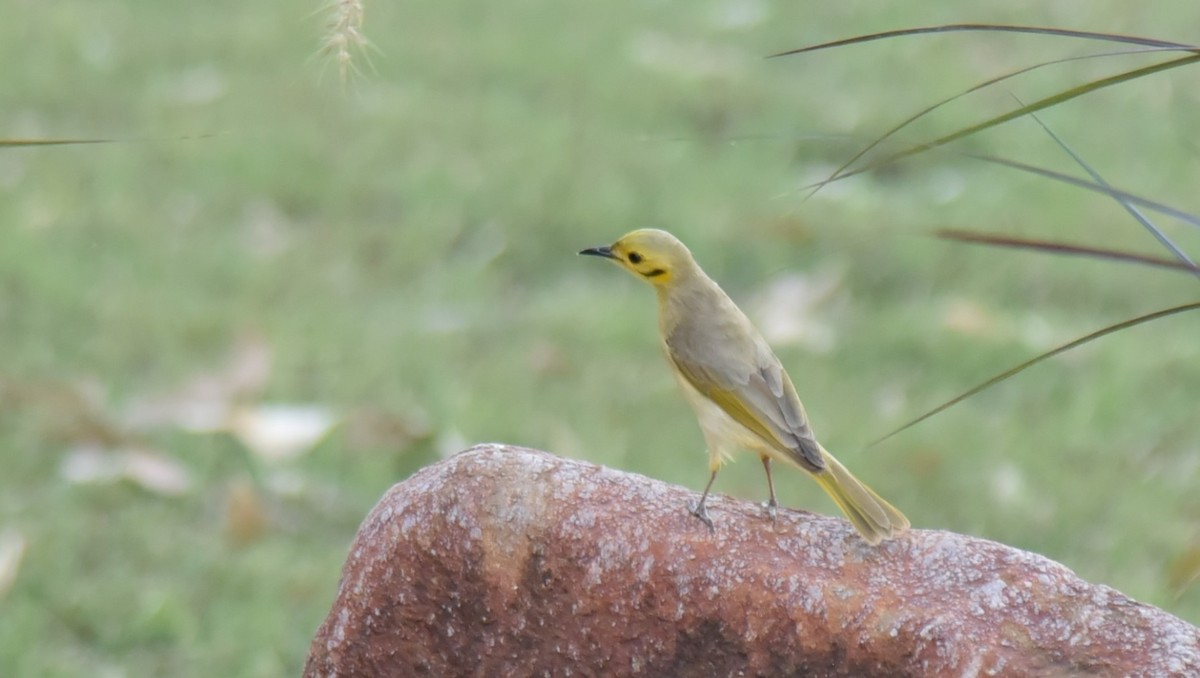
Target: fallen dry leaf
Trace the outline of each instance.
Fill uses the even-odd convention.
[[[714,26],[725,29],[736,29],[747,28],[759,24],[769,17],[769,8],[765,0],[726,0],[709,8],[710,19]]]
[[[39,382],[23,381],[0,382],[0,405],[9,410],[22,409],[33,413],[45,437],[59,442],[116,445],[130,438],[109,413],[106,393],[103,384],[93,379],[57,380]]]
[[[189,471],[182,464],[158,453],[145,450],[134,449],[126,451],[121,455],[124,476],[141,487],[157,494],[168,496],[180,496],[187,493],[191,486],[191,477]]]
[[[60,464],[60,475],[70,484],[108,484],[126,480],[156,494],[167,496],[181,496],[191,489],[191,475],[187,468],[178,462],[158,452],[144,448],[125,448],[111,449],[96,445],[80,445],[71,450]]]
[[[683,38],[656,31],[641,31],[635,36],[630,47],[631,57],[634,62],[650,70],[690,80],[701,80],[710,78],[735,76],[741,73],[749,61],[746,54],[719,43]]]
[[[273,259],[288,249],[293,239],[293,226],[288,216],[278,204],[265,197],[250,201],[245,207],[242,219],[243,241],[246,248],[252,255],[264,260]]]
[[[71,450],[60,464],[60,475],[71,484],[102,484],[115,482],[122,477],[122,465],[116,455],[97,445],[82,445]]]
[[[1188,549],[1171,561],[1167,574],[1169,587],[1177,597],[1181,596],[1188,588],[1200,579],[1200,544]]]
[[[227,79],[218,67],[213,63],[205,63],[174,74],[170,81],[172,86],[163,91],[168,101],[175,104],[197,106],[211,103],[222,98],[228,91]]]
[[[1019,467],[1010,463],[1005,463],[995,469],[990,478],[990,487],[993,498],[997,503],[1010,508],[1025,505],[1028,499],[1028,493],[1024,477]]]
[[[442,458],[448,458],[470,447],[467,440],[459,431],[451,429],[442,432],[435,438],[434,445],[438,455]]]
[[[356,449],[373,449],[386,448],[396,451],[404,451],[415,444],[429,440],[432,436],[433,430],[424,411],[414,408],[404,412],[396,412],[378,408],[369,407],[353,410],[346,415],[344,425],[347,446]]]
[[[873,395],[876,415],[883,420],[891,420],[900,417],[908,405],[907,391],[904,385],[897,383],[889,383],[876,389]]]
[[[0,600],[9,591],[15,582],[27,545],[25,537],[19,532],[14,529],[7,529],[0,533]]]
[[[256,400],[265,387],[271,372],[273,353],[263,336],[249,331],[237,340],[222,365],[213,370],[196,373],[183,386],[172,392],[139,398],[132,401],[126,409],[123,419],[131,429],[144,430],[160,427],[177,427],[189,432],[208,433],[228,430],[231,418],[238,403]]]
[[[225,506],[225,526],[227,535],[234,546],[244,546],[257,540],[266,532],[269,522],[264,503],[255,485],[249,477],[241,476],[232,481],[227,492]]]
[[[833,325],[821,311],[836,294],[842,283],[842,273],[832,270],[809,274],[786,274],[774,278],[753,299],[750,306],[751,316],[768,342],[775,345],[801,345],[815,352],[826,353],[836,346],[837,334]]]
[[[289,459],[308,452],[329,433],[339,420],[326,408],[312,405],[266,404],[237,409],[232,416],[230,430],[245,447],[263,459],[274,461]]]
[[[987,309],[977,302],[961,298],[956,298],[947,302],[942,312],[941,320],[943,327],[957,333],[970,336],[995,336],[1002,324],[991,311]]]
[[[570,362],[566,353],[560,345],[544,340],[538,340],[528,351],[528,358],[530,366],[533,372],[539,375],[563,375],[569,370]]]

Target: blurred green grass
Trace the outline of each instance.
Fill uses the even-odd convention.
[[[343,429],[285,468],[316,490],[294,497],[264,491],[271,524],[260,540],[239,546],[227,536],[224,515],[230,484],[255,462],[230,437],[158,431],[148,441],[194,474],[194,491],[178,499],[123,485],[72,486],[58,472],[68,448],[45,405],[9,397],[0,416],[0,529],[20,530],[29,545],[15,583],[0,602],[0,673],[7,675],[295,675],[331,597],[354,528],[384,490],[461,440],[524,444],[700,488],[706,476],[702,439],[656,348],[652,295],[629,277],[573,253],[644,225],[678,233],[734,298],[747,303],[777,276],[832,271],[844,277],[833,298],[813,311],[837,333],[832,351],[778,346],[825,444],[921,527],[959,530],[1035,551],[1194,622],[1200,619],[1200,591],[1172,589],[1170,565],[1200,543],[1197,318],[1185,316],[1123,333],[1041,366],[871,450],[867,441],[995,372],[1051,346],[1127,316],[1195,299],[1196,282],[1178,274],[968,247],[923,237],[933,227],[964,227],[1156,250],[1112,200],[941,153],[829,188],[805,203],[794,189],[837,167],[860,143],[909,113],[995,73],[1091,47],[1044,39],[988,35],[910,39],[768,62],[760,56],[809,43],[890,28],[963,20],[1056,25],[1185,40],[1178,27],[1200,25],[1200,8],[1184,4],[977,2],[968,18],[956,3],[803,7],[749,0],[646,3],[368,3],[365,31],[378,48],[365,75],[341,88],[333,66],[313,59],[322,18],[293,3],[22,2],[0,26],[0,137],[51,136],[143,139],[219,133],[210,138],[0,151],[0,379],[11,385],[87,380],[100,385],[112,407],[174,386],[217,362],[242,332],[260,332],[275,352],[267,400],[425,413],[436,441],[403,447],[354,443]],[[1185,69],[1092,95],[1042,117],[1113,184],[1193,211],[1197,149],[1192,142],[1200,72]],[[1017,121],[966,143],[968,147],[1073,171],[1034,123]],[[1011,84],[1024,100],[1130,65],[1133,59],[1064,65]],[[959,101],[905,135],[925,139],[1011,105],[999,91]],[[778,478],[784,505],[835,513],[814,484],[795,473]],[[765,492],[757,463],[738,463],[721,474],[718,491],[758,500]],[[974,335],[947,327],[948,309],[975,308],[989,321]],[[1186,250],[1200,252],[1195,232],[1162,223]]]

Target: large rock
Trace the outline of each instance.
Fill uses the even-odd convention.
[[[915,530],[871,548],[843,520],[786,510],[772,524],[756,504],[716,496],[710,504],[714,533],[684,510],[694,493],[655,480],[520,448],[486,444],[430,467],[392,488],[366,519],[354,541],[332,610],[312,641],[305,676],[950,676],[1200,676],[1200,630],[1156,608],[1140,604],[1107,587],[1089,584],[1052,560],[994,543],[943,531]]]

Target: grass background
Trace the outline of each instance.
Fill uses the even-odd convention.
[[[325,15],[295,3],[61,1],[16,3],[0,26],[0,137],[155,138],[217,133],[217,137],[0,151],[0,378],[10,387],[0,415],[0,528],[21,533],[28,546],[14,584],[0,601],[0,673],[7,675],[296,675],[332,595],[355,526],[390,484],[475,440],[528,445],[701,488],[706,476],[702,439],[655,346],[652,294],[626,275],[573,253],[644,225],[667,228],[686,240],[707,270],[746,305],[781,275],[841,275],[834,297],[810,310],[837,338],[826,353],[798,344],[777,346],[827,447],[922,527],[962,531],[1032,550],[1194,622],[1200,621],[1200,591],[1171,584],[1200,542],[1197,318],[1182,316],[1114,336],[1041,366],[871,450],[865,442],[990,375],[1053,345],[1132,315],[1196,299],[1196,281],[1180,274],[968,247],[925,237],[932,227],[968,228],[1158,250],[1112,200],[941,152],[834,186],[804,203],[794,189],[832,170],[868,139],[920,108],[988,77],[1048,58],[1112,48],[1045,38],[979,35],[912,38],[764,62],[770,52],[877,30],[962,20],[1049,25],[1195,41],[1200,5],[1169,2],[788,3],[767,0],[369,3],[365,31],[377,48],[369,72],[342,89],[333,66],[313,57]],[[346,413],[368,408],[428,422],[429,438],[406,444],[357,440],[341,427],[308,454],[279,468],[254,460],[231,437],[156,430],[148,439],[196,479],[188,495],[168,498],[130,484],[68,484],[59,467],[75,439],[53,401],[20,395],[47,384],[91,383],[113,410],[145,394],[167,391],[215,363],[244,332],[258,332],[275,352],[266,400],[318,403]],[[1113,184],[1196,212],[1198,70],[1183,69],[1087,96],[1042,117]],[[229,496],[249,467],[259,479],[290,473],[302,491],[257,490],[269,518],[266,532],[248,544],[229,537]],[[963,146],[1072,172],[1071,166],[1032,121],[1014,121]],[[1025,101],[1140,63],[1131,57],[1046,68],[1010,85]],[[956,102],[905,135],[923,140],[1010,108],[1009,94],[997,90]],[[745,460],[722,473],[718,491],[757,500],[765,493],[758,464]],[[795,473],[778,477],[783,504],[835,513],[815,485]],[[1162,223],[1183,247],[1200,254],[1195,231]],[[963,332],[954,309],[983,320]]]

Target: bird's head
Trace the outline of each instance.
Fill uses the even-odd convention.
[[[636,276],[656,286],[666,286],[692,271],[696,265],[689,250],[682,242],[668,232],[656,229],[642,229],[625,234],[611,245],[584,249],[578,254],[604,257],[612,260]]]

